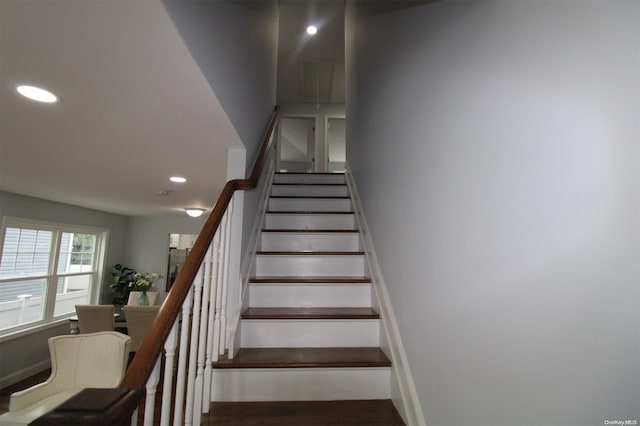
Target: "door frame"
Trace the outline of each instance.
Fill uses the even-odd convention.
[[[329,169],[329,120],[334,119],[345,119],[345,125],[346,127],[346,114],[326,114],[324,117],[324,152],[323,171],[328,173]],[[345,157],[346,159],[346,130],[345,126]]]
[[[305,114],[287,113],[281,115],[281,124],[278,126],[277,139],[276,172],[280,170],[280,157],[282,138],[282,120],[287,118],[300,119],[314,119],[314,137],[313,146],[307,146],[307,165],[311,164],[312,171],[316,171],[317,163],[315,160],[317,158],[318,134],[317,127],[318,123],[317,117],[312,114]]]

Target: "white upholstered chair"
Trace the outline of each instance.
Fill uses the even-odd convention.
[[[93,333],[103,331],[112,331],[115,329],[114,316],[114,305],[76,305],[75,307],[78,318],[78,325],[79,333],[82,334]]]
[[[21,391],[13,393],[10,398],[9,411],[0,416],[0,426],[19,425],[26,425],[50,411],[85,388],[114,388],[118,386],[126,370],[131,337],[114,331],[98,332],[98,333],[58,336],[48,339],[51,362],[51,375],[46,381]]]
[[[138,300],[142,292],[140,291],[131,291],[129,295],[129,299],[128,300],[127,305],[137,305]],[[158,300],[159,292],[157,291],[147,291],[147,296],[149,300],[149,305],[156,305],[156,304]]]
[[[139,306],[127,305],[123,307],[127,325],[128,334],[132,339],[130,351],[134,352],[138,350],[151,325],[157,316],[160,306]]]

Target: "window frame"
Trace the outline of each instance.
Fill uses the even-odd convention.
[[[103,287],[109,231],[103,228],[62,223],[5,216],[2,221],[2,225],[0,229],[0,260],[4,252],[5,237],[7,228],[34,229],[53,232],[50,248],[46,274],[24,277],[0,278],[0,283],[7,281],[25,278],[30,279],[46,279],[43,297],[43,319],[0,330],[0,342],[56,326],[67,321],[70,317],[74,316],[75,312],[54,316],[58,279],[68,277],[90,275],[91,281],[88,296],[88,303],[98,303]],[[92,271],[70,272],[62,272],[58,271],[63,233],[84,234],[90,234],[96,237],[94,252],[95,267]]]

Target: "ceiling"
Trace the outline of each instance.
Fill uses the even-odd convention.
[[[156,1],[108,2],[0,0],[0,185],[0,190],[131,216],[182,215],[184,206],[211,207],[226,179],[226,149],[242,144],[212,90],[172,23],[161,3]],[[278,100],[285,102],[344,102],[344,1],[325,1],[313,2],[285,0],[280,5]],[[55,92],[61,100],[55,104],[40,104],[21,97],[14,89],[19,84],[34,84]],[[313,38],[301,35],[311,19],[318,24],[319,32]],[[183,184],[171,183],[168,178],[174,175],[184,176],[188,181]]]
[[[344,32],[344,12],[345,4],[343,0],[305,1],[295,0],[281,0],[279,8],[279,30],[277,98],[281,102],[332,103],[345,103],[345,55]],[[309,24],[318,27],[318,32],[312,36],[304,32]]]

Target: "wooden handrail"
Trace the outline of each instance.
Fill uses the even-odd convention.
[[[218,228],[225,212],[236,190],[249,190],[256,187],[269,151],[273,144],[274,134],[280,111],[279,107],[275,107],[265,138],[249,178],[231,180],[226,183],[208,219],[196,240],[169,293],[147,335],[137,352],[120,385],[121,388],[138,389],[144,387],[163,348],[162,345],[168,336],[185,300],[202,262]]]
[[[227,182],[216,202],[213,209],[195,242],[158,314],[128,369],[118,388],[132,390],[136,396],[123,399],[114,400],[112,406],[117,406],[117,410],[109,416],[112,424],[125,424],[130,420],[130,416],[144,396],[144,388],[163,349],[164,343],[171,331],[203,260],[235,191],[254,189],[257,185],[275,138],[275,131],[280,115],[280,108],[275,106],[259,153],[253,166],[251,173],[247,179],[235,179]],[[53,412],[38,419],[38,424],[61,424],[47,422],[47,416],[60,422],[60,412],[69,412],[64,403]],[[101,424],[106,420],[103,416],[98,415],[93,423],[87,417],[83,417],[84,424]],[[76,402],[83,399],[83,391],[74,398]]]

